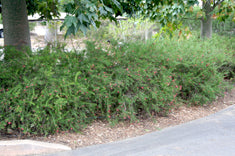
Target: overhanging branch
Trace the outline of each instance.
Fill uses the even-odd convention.
[[[186,20],[184,19],[188,20],[201,20],[201,18],[189,18],[185,17],[181,19]]]
[[[44,19],[30,19],[27,21],[32,22],[39,22],[40,21],[41,22],[48,21]],[[49,20],[52,21],[64,21],[64,19],[51,19],[53,20]]]
[[[222,3],[223,1],[224,3],[224,0],[220,0],[216,2],[214,0],[213,9],[215,9],[215,7],[216,7]]]

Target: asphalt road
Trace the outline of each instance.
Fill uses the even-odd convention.
[[[214,114],[204,118],[196,120],[183,124],[177,126],[164,129],[164,130],[151,133],[141,136],[121,141],[106,144],[90,146],[69,151],[46,155],[47,156],[231,156],[235,155],[235,104],[226,109]]]

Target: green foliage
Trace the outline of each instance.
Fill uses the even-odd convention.
[[[162,40],[155,42],[148,42],[144,44],[140,42],[126,44],[121,47],[117,45],[102,45],[96,42],[87,42],[87,50],[81,51],[64,52],[58,49],[46,49],[33,53],[23,54],[19,57],[14,57],[9,60],[0,61],[0,131],[10,128],[25,133],[46,134],[55,133],[59,131],[77,131],[83,128],[94,120],[99,119],[104,119],[111,122],[123,120],[128,120],[132,121],[144,116],[151,116],[157,113],[165,115],[182,100],[190,104],[202,105],[214,99],[224,91],[225,87],[223,80],[224,76],[233,68],[223,68],[224,66],[231,67],[234,65],[234,51],[235,47],[232,44],[235,38],[227,39],[221,37],[202,42],[194,39],[180,41],[176,40]],[[232,43],[224,42],[231,40]]]
[[[220,21],[224,21],[229,18],[231,18],[234,23],[235,21],[235,1],[233,0],[225,0],[224,3],[222,3],[219,7],[217,13],[216,11],[216,15]]]
[[[187,40],[183,40],[184,44],[180,44],[171,40],[171,46],[175,48],[175,52],[171,55],[172,59],[170,58],[171,61],[181,60],[181,64],[180,62],[175,65],[175,71],[174,69],[175,77],[175,81],[177,81],[179,85],[183,87],[179,95],[182,99],[187,100],[187,103],[194,104],[199,105],[197,104],[202,104],[207,103],[215,99],[217,95],[218,95],[225,89],[223,85],[222,86],[224,77],[227,73],[231,71],[230,69],[225,70],[222,72],[218,72],[221,67],[222,66],[230,64],[227,61],[231,59],[226,57],[234,58],[233,53],[234,55],[234,50],[227,48],[218,42],[224,42],[223,39],[214,38],[206,42],[198,43],[203,41],[195,39]],[[223,52],[219,51],[218,49],[222,50],[223,48],[227,50]],[[218,47],[219,44],[223,47]]]
[[[106,20],[102,22],[101,26],[97,29],[93,29],[89,30],[86,36],[90,39],[92,40],[94,39],[98,41],[103,41],[112,40],[122,42],[127,42],[142,41],[147,40],[152,38],[153,32],[154,32],[160,29],[160,24],[151,21],[147,19],[139,18],[127,18],[125,19],[119,20],[117,24],[113,22],[110,22]]]
[[[29,26],[30,31],[33,31],[36,25],[36,23],[35,22],[31,22],[30,21]]]
[[[2,24],[2,15],[0,13],[0,24]]]
[[[114,25],[113,23],[110,23],[108,27],[105,29],[108,29],[109,37],[110,35],[113,39],[126,42],[130,41],[143,40],[147,40],[146,36],[147,34],[145,33],[151,33],[155,30],[160,29],[160,24],[153,22],[148,19],[138,18],[129,18],[126,20],[122,20],[118,21],[118,25]],[[150,37],[147,39],[151,39],[151,36],[147,36]]]
[[[81,72],[79,70],[74,73],[70,74],[70,68],[73,64],[66,55],[68,54],[57,51],[57,53],[50,53],[48,49],[43,51],[39,51],[38,55],[31,55],[30,58],[20,59],[12,59],[5,63],[1,63],[1,81],[1,117],[1,128],[2,130],[6,120],[12,123],[10,126],[14,129],[19,129],[19,131],[44,134],[55,133],[57,129],[64,130],[72,129],[76,130],[82,127],[85,122],[84,120],[91,111],[93,110],[92,104],[87,101],[81,102],[78,93],[79,90],[86,91],[86,86],[83,84],[76,81],[75,75],[77,75]],[[70,53],[70,57],[77,57],[72,60],[76,60],[81,56]],[[57,60],[61,60],[61,65],[57,65]],[[80,122],[82,125],[74,125],[75,122]],[[85,106],[90,105],[89,108]]]
[[[115,0],[105,0],[101,1],[89,0],[82,0],[80,1],[75,1],[64,4],[64,8],[63,6],[65,12],[68,13],[65,19],[64,23],[61,27],[62,30],[65,26],[67,29],[67,33],[66,31],[65,37],[72,34],[73,34],[74,36],[77,31],[81,31],[85,34],[90,27],[91,25],[96,28],[99,27],[100,23],[100,19],[108,18],[112,21],[115,21],[115,17],[113,15],[119,12],[120,12],[121,7],[119,2]]]
[[[126,14],[130,16],[134,16],[138,15],[150,18],[152,20],[157,20],[163,25],[167,25],[168,23],[172,23],[176,24],[178,19],[186,12],[189,7],[199,2],[196,0],[192,0],[186,3],[183,0],[179,1],[163,1],[159,0],[155,1],[127,0],[115,1],[117,0],[106,0],[98,2],[99,1],[88,0],[84,1],[82,0],[80,1],[74,1],[64,4],[64,11],[68,13],[66,17],[65,21],[61,28],[62,30],[65,26],[67,28],[67,32],[65,37],[72,34],[74,35],[77,31],[81,30],[85,34],[90,27],[90,26],[99,27],[100,23],[100,19],[109,19],[113,21],[117,22],[116,17],[120,15]]]
[[[88,29],[86,36],[87,37],[91,40],[95,40],[94,39],[98,41],[106,41],[113,37],[110,33],[108,27],[110,23],[108,20],[103,20],[105,21],[102,21],[100,26],[98,27],[100,28],[96,28],[92,27],[89,31]]]
[[[168,23],[170,24],[166,25],[160,29],[160,31],[156,33],[153,37],[154,39],[159,40],[161,39],[170,40],[173,38],[178,38],[179,40],[186,39],[192,36],[192,34],[188,26],[183,25],[181,24],[175,25]]]
[[[59,4],[58,0],[26,0],[27,8],[28,15],[33,15],[38,12],[42,19],[43,18],[47,19],[49,20],[53,18],[53,17],[57,17],[59,14]]]

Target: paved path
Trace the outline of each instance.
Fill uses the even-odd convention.
[[[108,144],[96,145],[65,152],[47,155],[48,156],[235,156],[235,105],[233,105],[228,108],[219,112],[204,118],[196,120],[180,125],[144,135],[142,136]]]
[[[0,156],[32,155],[39,154],[45,156],[231,156],[235,155],[235,105],[233,105],[228,108],[219,112],[204,118],[196,120],[183,124],[177,126],[164,129],[164,130],[151,133],[141,136],[121,141],[106,144],[90,146],[74,150],[70,150],[70,148],[59,144],[52,144],[28,140],[6,141],[0,141]]]

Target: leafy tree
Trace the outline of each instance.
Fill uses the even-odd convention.
[[[212,34],[212,18],[216,16],[221,15],[219,18],[222,20],[224,20],[229,17],[229,14],[233,13],[234,16],[235,11],[234,13],[235,5],[234,0],[203,0],[202,3],[202,17],[200,18],[201,22],[201,37],[203,38],[208,37],[206,38],[211,38]],[[218,12],[216,12],[216,7],[219,7]],[[223,12],[224,14],[221,13]]]
[[[4,32],[4,42],[5,46],[14,46],[16,49],[21,50],[26,47],[31,47],[29,28],[28,19],[27,20],[27,15],[32,15],[36,13],[39,13],[43,19],[44,18],[50,19],[54,16],[55,16],[59,15],[58,8],[58,1],[56,0],[1,0],[2,8],[2,13]]]
[[[38,12],[41,17],[49,20],[54,17],[59,15],[59,0],[1,0],[2,8],[2,12],[4,31],[4,42],[5,46],[14,46],[16,49],[21,50],[26,47],[31,47],[30,39],[29,28],[27,17],[27,15],[32,15]],[[114,14],[121,12],[121,8],[120,3],[116,0],[75,0],[71,1],[68,1],[68,3],[65,3],[63,7],[64,11],[68,14],[62,27],[67,27],[67,31],[66,36],[73,34],[80,30],[85,33],[88,28],[92,25],[96,27],[100,24],[99,20],[102,18],[108,18],[111,20],[115,20]]]
[[[122,9],[121,5],[118,1],[114,0],[103,0],[99,1],[95,0],[74,0],[74,1],[64,4],[63,8],[66,13],[68,13],[66,17],[64,23],[61,28],[62,30],[65,26],[67,28],[67,32],[65,35],[66,38],[68,35],[75,34],[79,30],[86,34],[87,29],[89,29],[91,25],[97,28],[100,24],[100,19],[109,19],[112,21],[116,21],[115,17],[120,14]]]
[[[139,3],[135,3],[135,8],[138,8],[138,10],[140,14],[153,20],[158,20],[162,25],[166,25],[175,26],[179,24],[181,20],[181,19],[185,18],[185,16],[192,13],[194,6],[199,4],[201,1],[202,5],[200,12],[198,12],[199,16],[198,18],[201,22],[201,37],[204,38],[210,38],[212,35],[212,18],[216,16],[223,21],[231,15],[234,16],[235,12],[234,13],[235,7],[235,1],[233,0],[186,0],[188,1],[182,0],[172,0],[162,1],[148,0],[146,1],[139,1]]]
[[[131,16],[136,15],[143,15],[153,20],[157,20],[164,25],[170,23],[174,23],[170,25],[177,25],[180,18],[181,18],[192,10],[194,5],[200,2],[197,0],[156,0],[106,0],[67,0],[69,1],[61,0],[1,0],[2,6],[2,12],[4,31],[4,40],[5,46],[13,46],[19,50],[25,47],[30,47],[30,41],[29,28],[27,18],[27,14],[32,15],[36,13],[40,14],[42,18],[51,19],[55,16],[59,16],[60,4],[63,4],[62,9],[67,13],[68,13],[62,26],[61,29],[66,27],[67,31],[65,37],[69,35],[74,34],[78,31],[85,33],[90,26],[99,27],[101,19],[109,19],[112,21],[116,21],[116,16],[126,14]],[[201,23],[202,23],[201,32],[202,37],[211,37],[212,30],[211,19],[214,14],[214,11],[217,6],[220,6],[218,15],[223,15],[223,18],[226,18],[228,12],[234,12],[234,0],[203,0]]]
[[[158,0],[145,0],[147,1],[139,0],[120,0],[114,5],[106,2],[107,5],[96,7],[98,6],[93,4],[97,1],[87,4],[87,1],[79,1],[79,3],[75,3],[75,1],[65,4],[65,11],[69,13],[67,16],[62,28],[67,27],[67,32],[66,36],[71,34],[75,34],[79,29],[85,33],[87,29],[91,25],[95,26],[95,27],[99,25],[99,18],[103,18],[108,16],[111,20],[115,20],[112,15],[119,15],[126,14],[130,16],[139,15],[143,16],[152,20],[160,22],[163,26],[168,25],[176,29],[182,18],[183,18],[187,15],[192,13],[194,5],[199,4],[200,0],[164,0],[166,1]],[[212,35],[212,18],[216,15],[220,19],[226,19],[230,15],[234,14],[235,5],[234,0],[202,0],[202,7],[199,13],[200,16],[198,17],[201,21],[201,38],[210,38]],[[98,10],[97,15],[93,14],[93,10]],[[91,7],[90,11],[85,11],[90,9]],[[219,9],[215,8],[219,7]],[[84,7],[77,7],[82,6]]]

